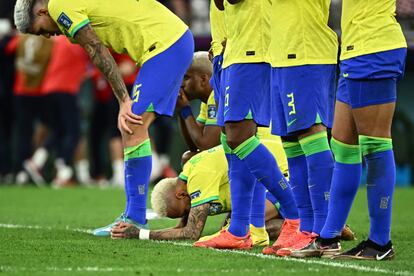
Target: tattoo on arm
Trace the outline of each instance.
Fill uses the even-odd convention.
[[[181,228],[153,231],[150,232],[150,239],[157,240],[169,240],[186,239],[197,240],[201,234],[207,219],[210,205],[208,202],[199,206],[190,209],[190,211],[187,223],[185,227]]]
[[[104,75],[110,84],[112,88],[115,95],[119,102],[122,102],[129,97],[125,84],[120,73],[117,65],[111,54],[108,49],[104,46],[90,25],[86,25],[86,26],[79,30],[74,37],[79,43],[86,51],[94,63],[100,70]]]

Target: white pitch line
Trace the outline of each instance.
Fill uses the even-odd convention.
[[[223,250],[211,249],[216,252],[225,253],[236,254],[264,259],[270,259],[278,261],[293,262],[325,266],[330,267],[345,269],[350,269],[362,272],[369,272],[385,274],[389,274],[407,276],[414,276],[414,273],[407,271],[397,271],[384,269],[382,268],[365,266],[359,265],[340,262],[330,261],[329,262],[318,260],[306,259],[288,258],[286,257],[282,258],[270,255],[265,255],[246,251],[228,250]],[[56,228],[31,225],[6,224],[0,223],[0,228],[28,229],[49,230],[56,230]],[[168,241],[151,241],[160,244],[169,244],[179,246],[192,247],[191,243],[184,242]],[[91,230],[75,228],[71,228],[67,225],[64,230],[90,234]],[[74,269],[75,272],[77,268],[66,268],[69,269]],[[105,269],[113,269],[111,268],[102,268]]]

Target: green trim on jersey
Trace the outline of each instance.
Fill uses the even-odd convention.
[[[81,22],[75,27],[73,29],[70,33],[70,35],[73,39],[74,37],[79,30],[91,22],[90,21],[89,19],[86,19]]]
[[[182,173],[180,173],[178,177],[180,179],[186,182],[188,181],[188,177],[186,176]]]
[[[200,201],[193,203],[191,203],[191,207],[193,208],[212,201],[220,199],[219,198],[219,196],[211,196],[213,197],[209,197]]]

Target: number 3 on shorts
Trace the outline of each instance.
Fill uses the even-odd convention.
[[[289,111],[289,115],[293,115],[297,113],[296,112],[294,100],[294,93],[289,93],[291,94],[287,94],[287,96],[290,100],[290,103],[289,101],[288,106],[292,108],[290,112]]]

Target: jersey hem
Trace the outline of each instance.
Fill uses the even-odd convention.
[[[388,51],[394,50],[402,48],[407,48],[407,43],[405,42],[403,43],[398,44],[391,46],[387,46],[375,48],[369,51],[363,51],[363,50],[347,55],[346,54],[342,55],[341,55],[340,59],[341,61],[346,60],[357,57],[370,54]]]

